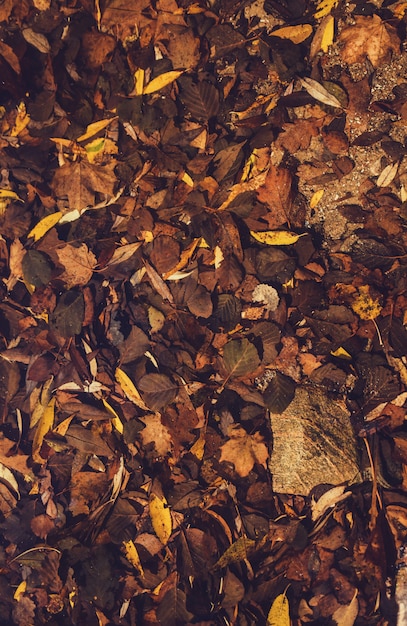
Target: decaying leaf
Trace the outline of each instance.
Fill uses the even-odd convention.
[[[378,298],[375,298],[370,295],[370,290],[368,285],[362,285],[359,289],[359,295],[355,299],[352,304],[352,308],[359,317],[364,320],[373,320],[379,316],[382,309],[382,307]]]
[[[90,280],[97,263],[95,255],[89,250],[85,243],[78,247],[70,244],[68,244],[55,250],[60,264],[65,268],[60,277],[66,284],[68,288],[86,285]]]
[[[243,560],[247,559],[253,549],[255,545],[255,541],[247,537],[241,537],[230,546],[226,550],[219,559],[215,565],[216,568],[222,568],[232,563],[236,563]]]

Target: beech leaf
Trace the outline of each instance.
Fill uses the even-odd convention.
[[[241,339],[236,339],[227,343],[224,349],[223,358],[223,362],[226,370],[231,377],[238,377],[245,376],[255,371],[260,364],[260,360],[258,352],[255,346],[248,339],[245,338]]]
[[[289,603],[287,597],[285,593],[277,596],[273,602],[268,614],[267,619],[267,626],[290,626],[291,622],[290,620],[289,607]]]

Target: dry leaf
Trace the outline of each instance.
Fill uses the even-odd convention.
[[[161,419],[161,415],[157,413],[143,416],[140,420],[145,424],[145,428],[139,432],[143,442],[143,446],[149,446],[153,448],[158,457],[165,457],[172,452],[172,439],[169,431],[167,427],[163,426]]]
[[[368,16],[368,17],[356,15],[354,25],[343,29],[338,38],[338,42],[342,43],[341,56],[344,62],[349,64],[358,63],[364,63],[367,57],[375,69],[383,62],[389,59],[391,53],[399,54],[400,48],[400,40],[394,28],[388,24],[385,24],[378,15]]]
[[[254,433],[254,435],[249,435],[244,429],[239,426],[232,426],[229,432],[230,440],[221,446],[221,453],[220,462],[225,461],[233,464],[236,472],[240,476],[244,477],[248,475],[256,463],[266,467],[266,462],[268,458],[268,451],[267,447],[264,443],[263,437],[258,433]]]
[[[268,614],[267,619],[267,626],[290,626],[291,622],[290,620],[289,607],[289,603],[285,593],[277,596],[273,602]]]
[[[65,282],[68,288],[75,286],[82,286],[87,284],[92,277],[94,269],[97,264],[97,260],[94,254],[90,251],[84,242],[78,248],[71,244],[66,244],[64,247],[55,249],[59,261],[64,268],[64,272],[58,277]]]
[[[166,499],[163,495],[150,494],[149,507],[150,515],[154,531],[163,545],[167,544],[172,532],[172,524],[171,513]]]

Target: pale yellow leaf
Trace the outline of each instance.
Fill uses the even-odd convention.
[[[359,608],[359,604],[357,598],[358,591],[356,589],[354,595],[351,601],[348,605],[341,606],[333,613],[332,618],[336,622],[337,626],[353,626],[355,622],[358,615]]]
[[[313,30],[312,26],[309,24],[300,24],[302,25],[290,26],[284,27],[271,32],[271,36],[289,40],[296,44],[302,43],[304,41],[312,34]]]
[[[343,484],[332,488],[327,491],[316,501],[313,496],[311,500],[312,519],[314,522],[320,518],[327,510],[333,507],[344,499],[351,495],[350,491],[344,493],[346,488]]]
[[[307,77],[305,78],[300,78],[300,81],[305,90],[315,99],[323,104],[337,108],[343,108],[341,104],[338,99],[334,96],[322,85],[313,79]]]
[[[34,433],[32,448],[32,458],[35,463],[44,464],[45,460],[40,456],[40,450],[43,443],[44,437],[52,428],[54,422],[55,406],[55,397],[51,398],[51,399],[43,412],[41,417],[36,426],[36,429]]]
[[[380,174],[375,184],[379,187],[385,187],[389,186],[395,177],[397,173],[399,167],[399,163],[397,161],[396,163],[387,165]]]
[[[335,8],[339,1],[340,0],[319,0],[319,1],[316,8],[316,12],[314,16],[317,20],[331,13],[332,9]]]
[[[8,486],[12,488],[12,489],[17,495],[20,500],[20,494],[18,485],[17,481],[14,476],[10,469],[8,468],[0,462],[0,479],[5,482],[6,482]]]
[[[149,505],[150,517],[154,531],[163,545],[167,544],[172,532],[172,522],[170,509],[165,497],[152,493],[150,496]]]
[[[287,598],[285,594],[280,594],[275,598],[268,614],[267,621],[267,626],[290,626],[289,603]]]
[[[151,329],[151,333],[155,333],[160,331],[164,325],[165,321],[165,317],[163,313],[154,307],[149,305],[148,310],[148,314],[149,322]]]
[[[282,231],[274,230],[272,231],[262,231],[260,232],[250,231],[251,236],[255,239],[261,243],[272,246],[292,245],[298,241],[300,237],[305,235],[306,233],[301,234],[297,234],[289,231]]]
[[[98,133],[103,130],[113,122],[118,117],[112,117],[114,118],[104,119],[94,122],[87,126],[85,133],[79,136],[76,141],[80,142],[85,141],[89,139]]]
[[[143,90],[143,94],[147,95],[155,92],[165,87],[170,84],[182,75],[183,70],[171,70],[173,71],[166,72],[158,76],[148,83]]]
[[[40,239],[52,228],[57,224],[62,216],[62,213],[59,211],[46,216],[40,220],[32,230],[28,233],[27,237],[30,238],[30,237],[34,238],[34,241],[38,241]]]
[[[129,377],[121,368],[117,368],[115,372],[115,378],[121,387],[123,392],[127,398],[137,406],[143,410],[149,410],[143,401],[139,393],[134,384]]]

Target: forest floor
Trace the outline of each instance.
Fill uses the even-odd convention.
[[[320,0],[210,1],[196,0],[4,0],[0,9],[0,623],[21,626],[55,625],[102,626],[263,625],[390,626],[406,624],[407,434],[405,419],[407,396],[407,2]]]

